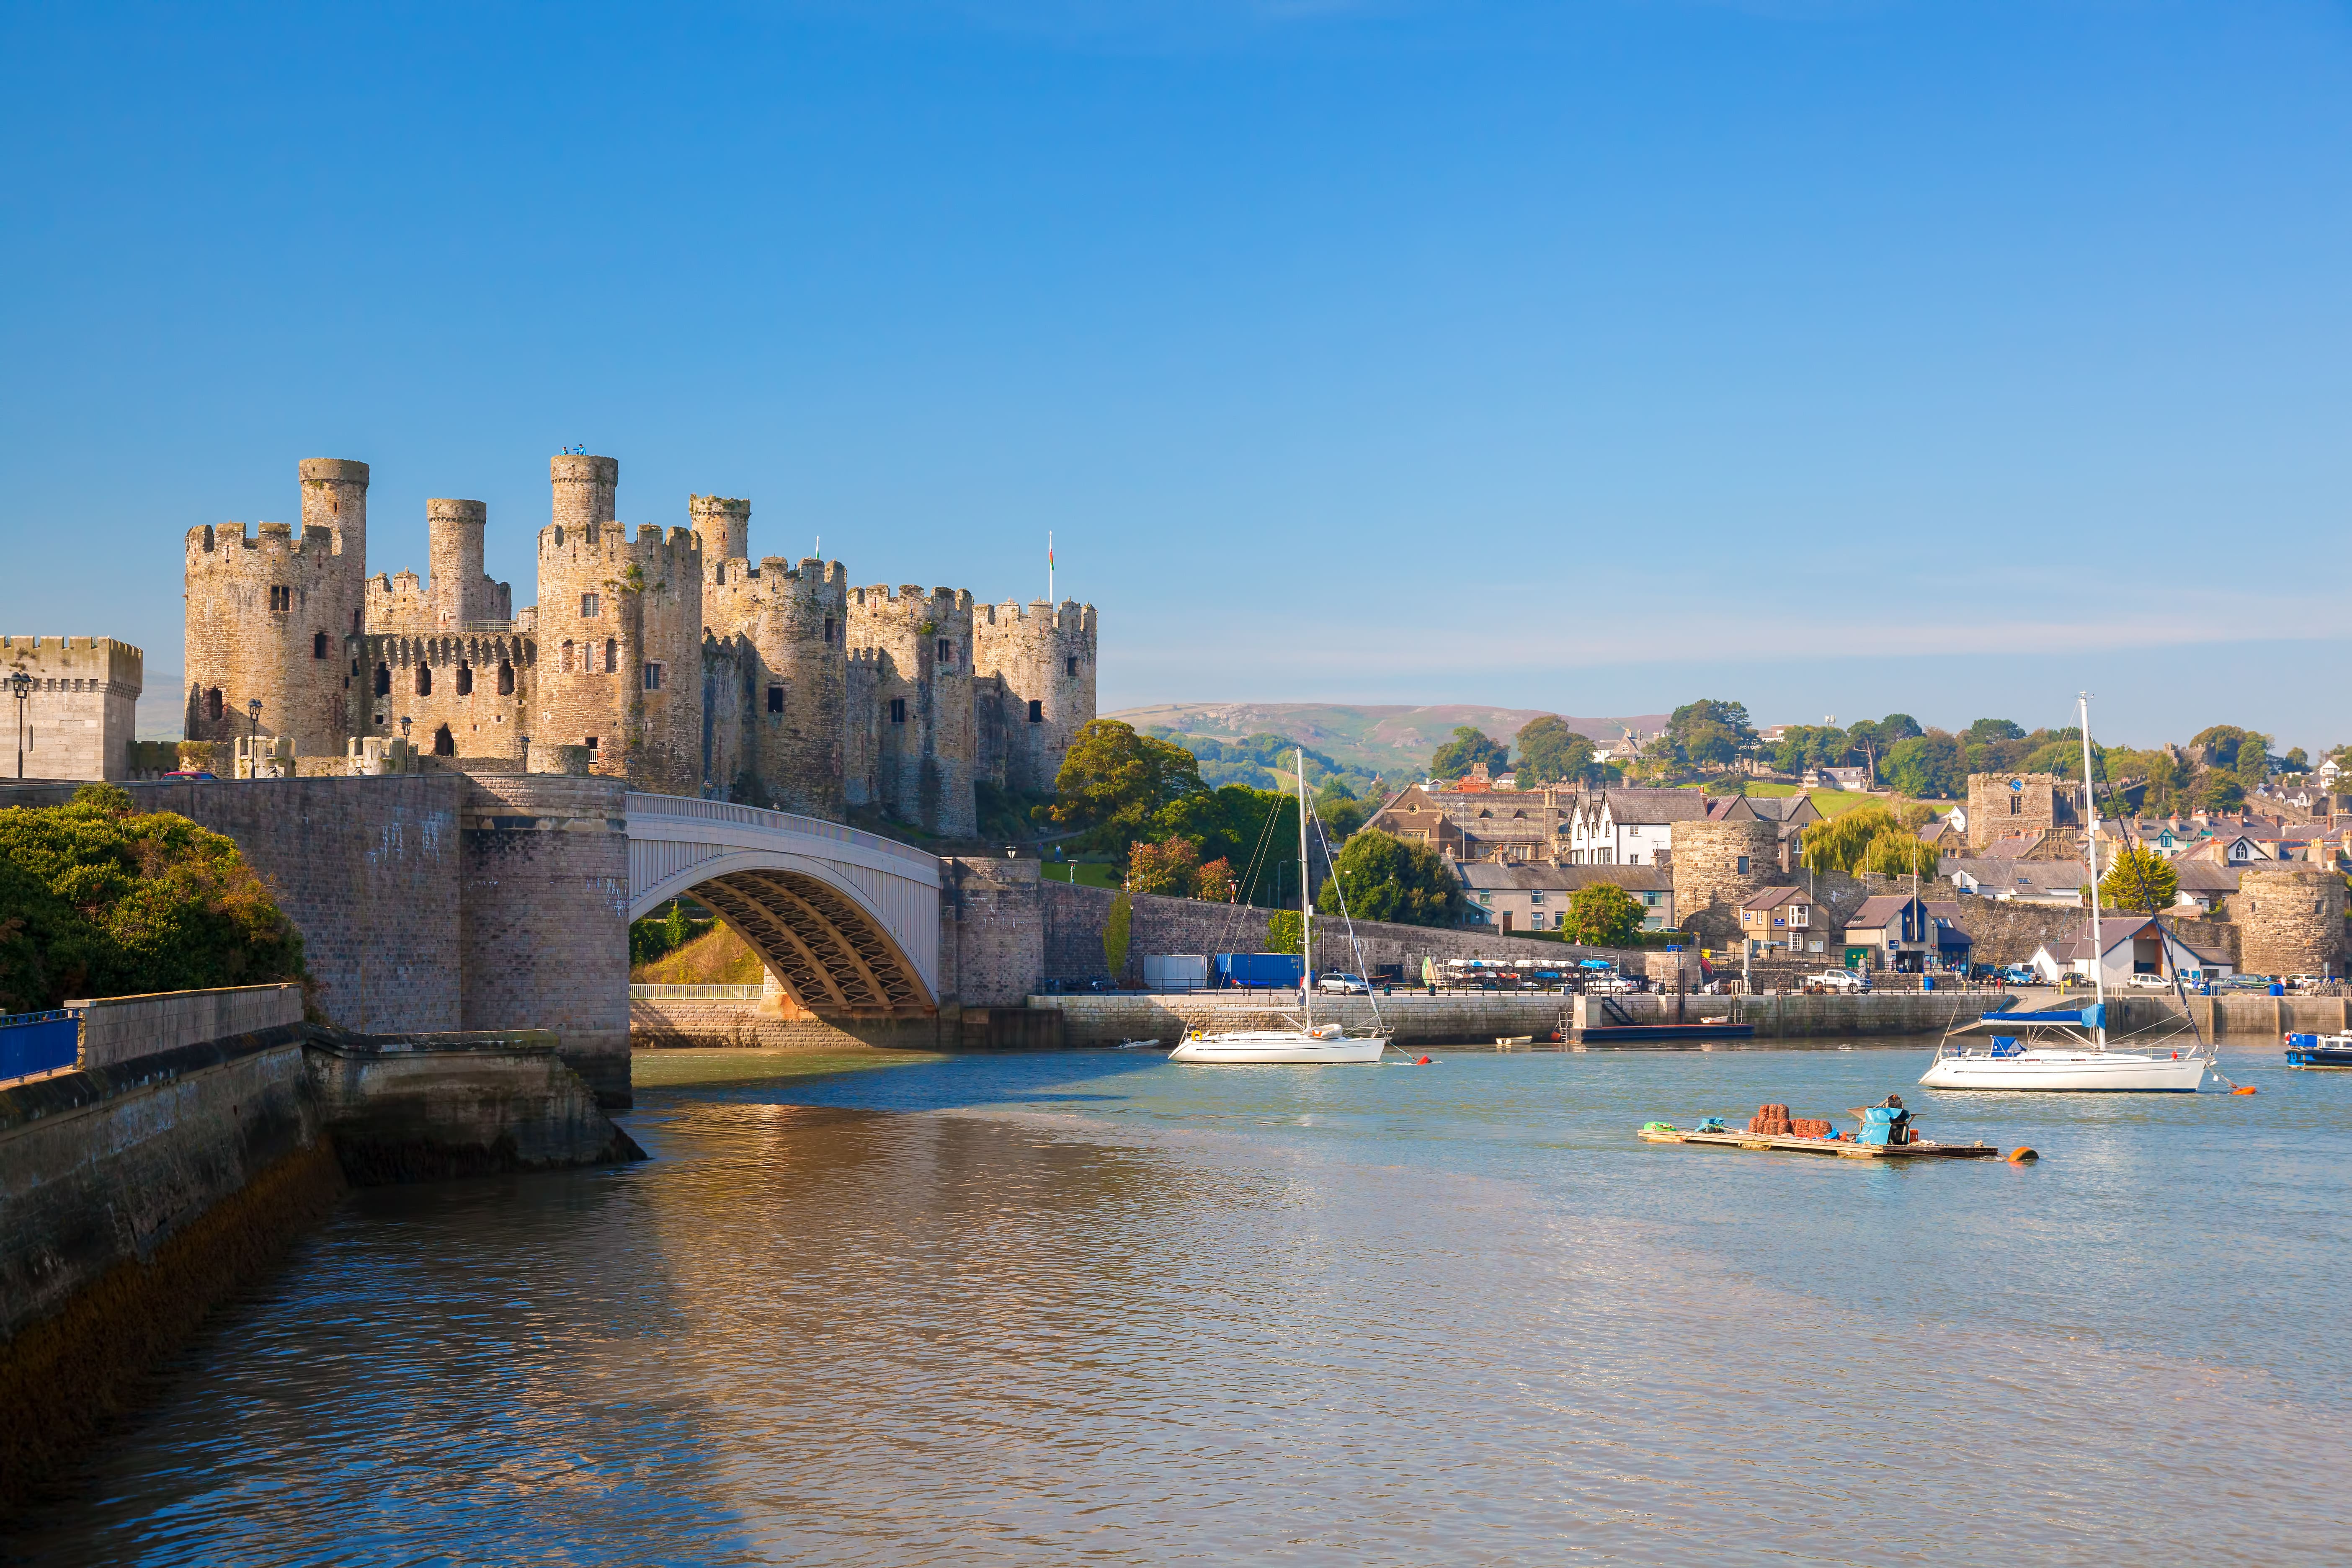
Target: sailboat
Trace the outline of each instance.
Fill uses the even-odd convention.
[[[2108,1047],[2096,843],[2098,824],[2093,779],[2086,692],[2078,698],[2082,733],[2086,830],[2086,865],[2091,900],[2091,966],[2096,998],[2091,1006],[2019,1013],[1996,1012],[1949,1031],[1919,1084],[1940,1089],[2059,1092],[2196,1092],[2212,1062],[2210,1048],[2199,1039],[2189,1051],[2116,1050]],[[1983,1049],[1966,1037],[1955,1047],[1955,1037],[1989,1037]]]
[[[1317,1025],[1312,1017],[1314,992],[1310,970],[1313,952],[1313,906],[1307,891],[1307,801],[1302,749],[1295,757],[1298,786],[1302,950],[1301,1026],[1297,1030],[1249,1030],[1190,1036],[1170,1053],[1170,1060],[1205,1065],[1339,1065],[1378,1063],[1390,1042],[1384,1033],[1349,1037],[1339,1024]]]

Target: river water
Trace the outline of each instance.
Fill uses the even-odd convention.
[[[63,1506],[8,1545],[15,1560],[128,1563],[1074,1563],[2342,1562],[2352,1556],[2346,1163],[2352,1158],[2352,1077],[2283,1071],[2275,1047],[2224,1056],[2256,1097],[1973,1097],[1913,1090],[1927,1052],[1902,1048],[1443,1056],[1435,1068],[1202,1069],[1122,1053],[830,1059],[735,1052],[640,1054],[633,1132],[656,1158],[628,1169],[355,1193],[281,1269],[216,1316]],[[1779,1101],[1825,1115],[1903,1089],[1934,1137],[2034,1145],[2043,1161],[1907,1166],[1639,1144],[1633,1126]]]

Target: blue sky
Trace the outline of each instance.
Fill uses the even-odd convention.
[[[1616,714],[1731,696],[1765,721],[1909,711],[1930,722],[2063,721],[2086,685],[2112,739],[2144,743],[2230,721],[2314,747],[2352,738],[2344,668],[2352,370],[2352,17],[2342,4],[1500,4],[847,2],[694,6],[1,6],[0,626],[133,639],[167,692],[180,665],[180,538],[194,523],[295,517],[297,459],[338,455],[373,465],[371,566],[423,570],[426,496],[488,500],[491,564],[526,603],[550,453],[574,443],[621,458],[624,518],[682,523],[689,490],[751,497],[754,552],[843,558],[854,581],[962,585],[989,599],[1040,595],[1050,528],[1066,591],[1101,606],[1105,706],[1162,700],[1475,701]]]

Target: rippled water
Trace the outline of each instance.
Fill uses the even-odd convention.
[[[1447,1056],[1436,1068],[1217,1069],[1108,1053],[903,1061],[808,1077],[809,1060],[711,1052],[641,1057],[634,1132],[656,1158],[629,1170],[360,1193],[277,1275],[215,1320],[147,1414],[91,1465],[85,1497],[11,1545],[36,1561],[161,1563],[397,1563],[1760,1562],[2307,1563],[2347,1558],[2345,1160],[2352,1155],[2352,1077],[2281,1071],[2274,1049],[2224,1060],[2259,1096],[2031,1098],[1911,1094],[1924,1052],[1898,1049]],[[1817,1114],[1874,1100],[1902,1088],[1937,1136],[2033,1144],[2042,1164],[1882,1165],[1638,1144],[1634,1124],[1781,1100]]]

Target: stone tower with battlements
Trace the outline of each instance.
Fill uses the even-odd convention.
[[[1096,615],[1092,606],[1034,601],[1025,605],[1013,602],[977,607],[973,614],[973,657],[975,676],[995,687],[980,739],[980,773],[996,784],[1027,792],[1049,792],[1076,731],[1096,717]]]
[[[308,459],[299,464],[302,523],[260,522],[249,536],[243,522],[194,527],[185,537],[184,737],[223,742],[247,732],[292,738],[299,752],[339,752],[346,728],[352,652],[345,641],[362,629],[368,465],[339,459]]]
[[[845,780],[849,805],[871,803],[889,816],[945,836],[970,836],[978,828],[973,787],[976,753],[972,666],[973,608],[969,592],[907,584],[894,592],[880,584],[849,591],[847,644],[870,671],[858,698],[866,711],[850,710],[848,724],[870,726],[869,769]]]

